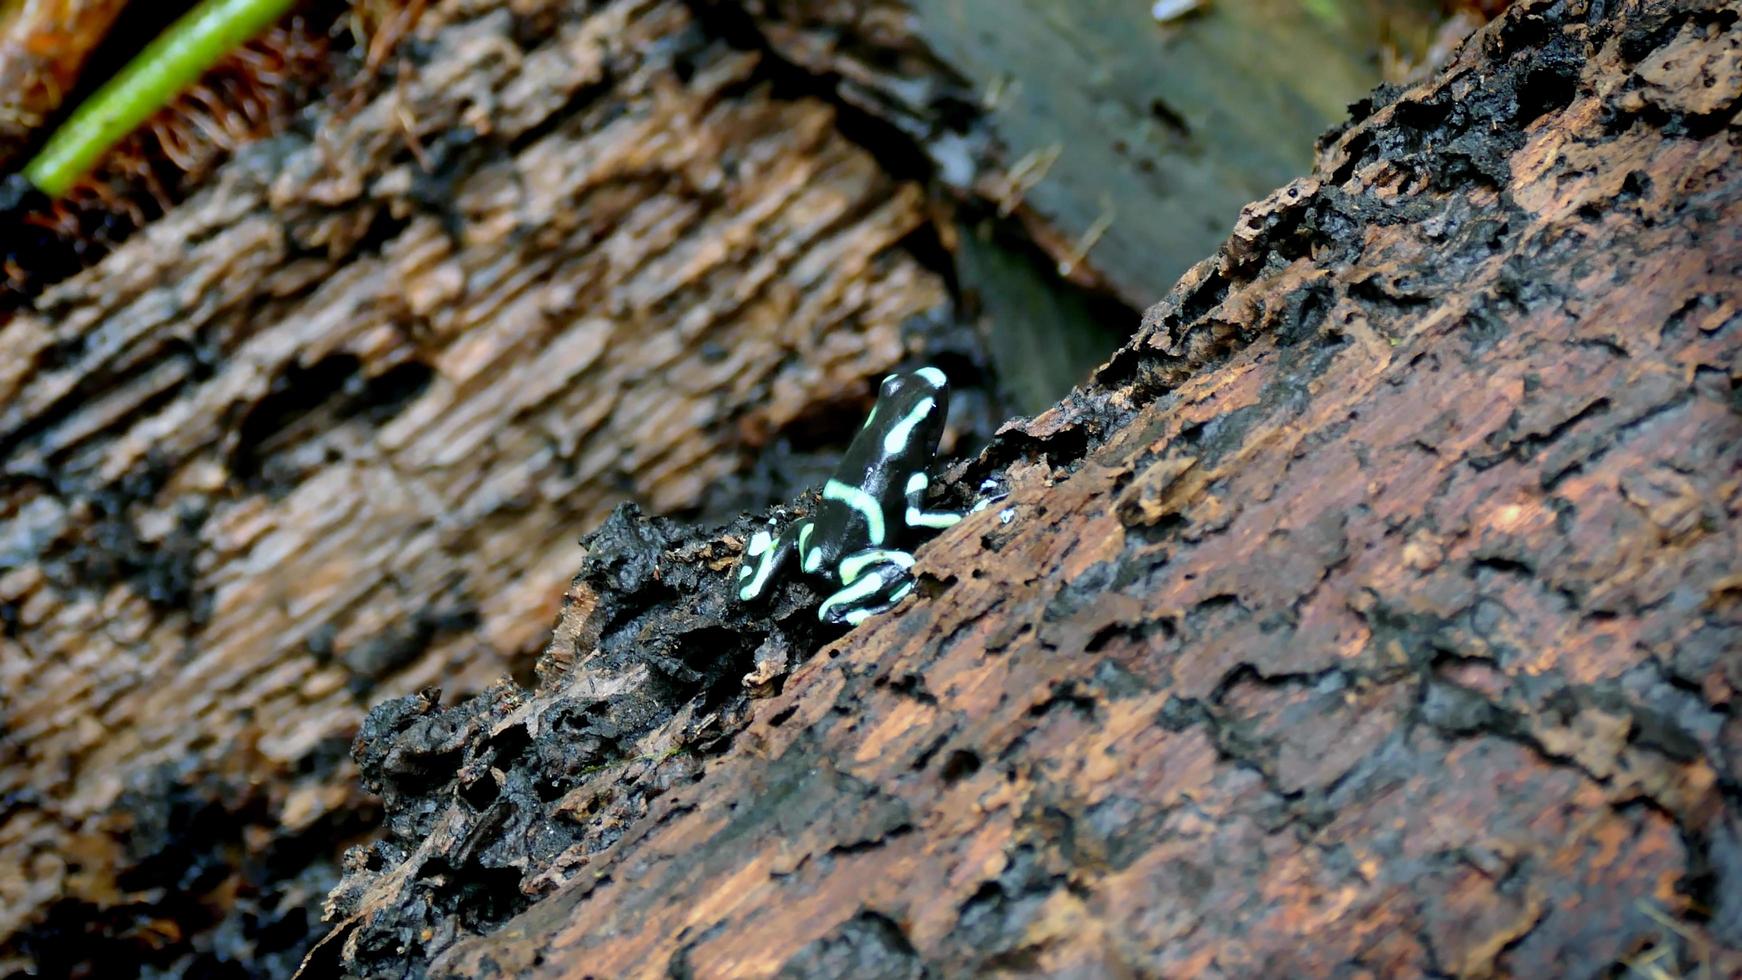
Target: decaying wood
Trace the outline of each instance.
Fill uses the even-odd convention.
[[[920,551],[921,597],[791,666],[813,643],[803,584],[790,584],[765,613],[732,605],[725,579],[748,518],[716,538],[620,512],[593,537],[534,693],[510,687],[446,708],[429,696],[379,706],[355,747],[367,782],[385,796],[388,837],[355,853],[331,908],[340,926],[309,969],[458,976],[919,976],[1002,970],[1090,975],[1592,975],[1615,969],[1742,971],[1742,522],[1742,150],[1736,5],[1542,1],[1516,5],[1433,80],[1368,104],[1321,152],[1314,171],[1250,208],[1216,257],[1195,267],[1090,384],[956,471],[953,493],[998,474],[1013,492]]]
[[[903,244],[924,219],[922,194],[839,133],[829,104],[773,92],[754,54],[702,33],[682,2],[540,2],[432,6],[387,91],[359,107],[325,106],[306,128],[248,148],[201,193],[0,327],[0,719],[0,868],[0,961],[54,972],[79,962],[179,966],[243,957],[257,970],[301,954],[344,843],[374,819],[344,752],[368,704],[431,685],[468,693],[532,663],[580,554],[575,539],[626,498],[665,512],[733,513],[767,491],[730,482],[774,435],[867,397],[866,385],[926,340],[905,328],[949,319],[945,286]]]

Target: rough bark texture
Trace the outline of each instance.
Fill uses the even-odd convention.
[[[811,474],[802,452],[756,469],[763,446],[828,442],[870,394],[866,384],[910,353],[944,353],[965,382],[982,355],[953,326],[945,283],[906,247],[924,219],[924,194],[839,133],[829,104],[774,92],[760,58],[700,31],[683,3],[638,0],[601,4],[554,1],[433,5],[392,86],[364,106],[323,107],[298,131],[245,150],[207,189],[0,328],[0,719],[0,868],[1,966],[199,969],[239,957],[266,971],[299,960],[341,847],[377,817],[344,753],[368,704],[433,684],[468,693],[532,664],[580,554],[575,539],[627,498],[664,512],[734,513]],[[986,401],[968,392],[965,430],[986,429]]]
[[[790,585],[762,615],[729,604],[724,584],[744,523],[718,539],[621,512],[595,534],[532,693],[510,688],[445,709],[428,696],[381,705],[354,747],[367,782],[385,796],[389,837],[357,853],[332,906],[342,926],[310,964],[371,975],[952,975],[992,969],[1111,975],[1594,975],[1628,963],[1730,976],[1742,968],[1742,523],[1742,72],[1735,5],[1554,2],[1519,4],[1433,81],[1375,99],[1322,148],[1314,172],[1248,209],[1218,256],[1195,267],[1090,384],[954,472],[956,489],[1000,473],[1013,493],[920,551],[921,595],[790,668],[815,643],[803,584]]]

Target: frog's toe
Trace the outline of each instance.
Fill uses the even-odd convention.
[[[1010,492],[1003,484],[1002,480],[996,477],[987,477],[980,485],[977,492],[976,502],[971,506],[969,513],[978,513],[995,503],[1010,496]]]

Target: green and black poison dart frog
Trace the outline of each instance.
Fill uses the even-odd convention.
[[[911,547],[916,536],[952,526],[964,517],[961,513],[924,510],[924,496],[930,481],[927,470],[934,461],[947,414],[949,389],[944,373],[933,366],[891,375],[882,380],[876,405],[823,489],[816,514],[776,532],[760,529],[749,541],[736,573],[738,600],[748,602],[762,597],[790,558],[796,556],[803,571],[839,587],[822,602],[817,615],[823,622],[854,625],[893,606],[914,589]]]

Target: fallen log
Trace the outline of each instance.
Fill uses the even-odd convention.
[[[329,909],[338,927],[304,969],[376,975],[947,975],[997,970],[1126,975],[1590,975],[1620,969],[1742,971],[1742,660],[1742,279],[1737,4],[1625,4],[1541,0],[1514,5],[1429,82],[1377,94],[1320,147],[1314,171],[1248,208],[1218,255],[1195,266],[1091,381],[1039,418],[1009,426],[948,485],[958,502],[986,476],[1007,482],[1011,495],[919,551],[919,598],[838,639],[818,633],[808,586],[790,583],[766,611],[731,602],[727,576],[752,517],[710,534],[619,511],[594,534],[531,692],[512,685],[446,707],[434,691],[379,705],[353,748],[365,780],[387,807],[386,837],[353,853]]]

